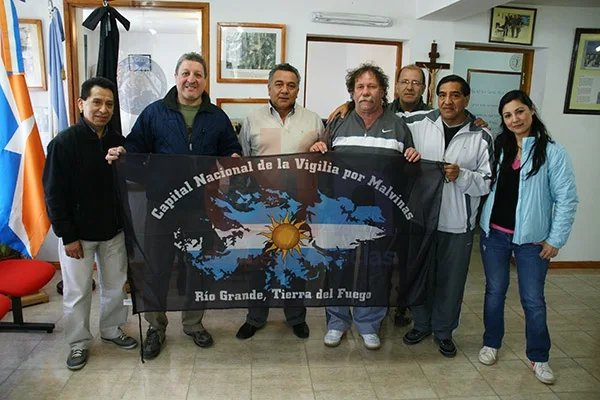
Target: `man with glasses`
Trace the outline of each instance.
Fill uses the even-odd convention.
[[[420,111],[427,111],[433,109],[422,101],[422,96],[425,90],[425,74],[421,68],[414,64],[410,64],[403,67],[399,73],[397,83],[397,93],[398,97],[391,103],[387,107],[392,111],[396,113],[402,113]],[[327,123],[331,122],[339,113],[343,117],[354,108],[354,103],[350,101],[338,107],[329,115]]]
[[[431,110],[432,108],[423,102],[422,96],[425,89],[425,75],[422,69],[414,64],[410,64],[403,67],[399,73],[397,83],[397,93],[398,97],[391,103],[387,105],[387,108],[395,113],[406,113],[410,112]],[[406,305],[406,298],[399,296],[394,317],[394,324],[400,327],[409,325],[412,321],[411,315]],[[338,113],[342,118],[355,107],[353,102],[347,102],[339,107],[329,116],[328,123],[332,121]]]
[[[422,69],[414,64],[409,64],[401,69],[398,76],[397,85],[397,91],[398,97],[388,106],[393,112],[398,113],[432,110],[432,108],[423,102],[422,96],[425,90],[425,75]],[[394,324],[400,327],[407,326],[412,322],[411,314],[407,306],[407,300],[405,296],[398,296],[397,307],[394,316]],[[405,281],[401,280],[400,285]],[[406,294],[406,289],[402,291]]]
[[[424,103],[422,97],[425,90],[425,75],[422,69],[414,64],[410,64],[403,67],[399,72],[397,82],[397,98],[387,106],[390,110],[398,114],[410,113],[420,111],[428,111],[434,108]],[[394,316],[394,324],[400,327],[409,325],[412,321],[411,314],[407,306],[407,299],[403,296],[398,296],[397,307]],[[339,113],[343,119],[347,113],[354,109],[354,102],[347,102],[336,109],[329,117],[327,123],[330,123]],[[487,127],[487,122],[470,114],[469,115],[473,118],[475,126],[484,128]],[[401,279],[400,286],[401,284],[400,292],[406,292],[406,288],[402,286],[405,282]]]
[[[414,64],[410,64],[402,68],[400,71],[397,82],[397,92],[398,96],[390,105],[390,109],[395,112],[410,112],[427,110],[431,110],[432,108],[424,103],[422,98],[425,88],[425,75],[422,69]]]

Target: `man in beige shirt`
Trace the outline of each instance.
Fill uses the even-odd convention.
[[[297,69],[289,64],[285,63],[277,65],[270,71],[268,82],[269,104],[251,113],[244,122],[240,134],[240,142],[242,146],[244,156],[258,156],[307,152],[313,144],[320,140],[324,129],[323,123],[317,114],[297,104],[296,100],[299,91],[300,75]],[[246,321],[241,327],[236,335],[240,339],[247,339],[251,337],[261,328],[265,325],[269,312],[269,308],[261,308],[251,307],[248,311]],[[295,335],[300,338],[307,338],[309,334],[309,328],[305,321],[306,307],[288,307],[283,308],[288,323],[292,328]]]

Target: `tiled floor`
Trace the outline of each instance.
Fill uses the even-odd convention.
[[[355,331],[337,348],[327,348],[322,343],[325,327],[323,309],[309,309],[307,320],[312,332],[309,340],[296,339],[285,324],[281,310],[272,310],[269,323],[250,340],[242,341],[235,338],[235,333],[244,320],[245,310],[207,311],[205,325],[215,337],[215,346],[209,349],[200,349],[182,332],[179,313],[171,313],[166,345],[158,358],[141,364],[137,350],[120,350],[96,337],[88,364],[80,371],[70,372],[65,365],[68,348],[64,341],[61,299],[54,289],[59,273],[46,289],[52,299],[49,303],[30,307],[24,311],[27,321],[56,321],[55,333],[0,333],[0,399],[7,399],[258,399],[448,399],[600,399],[600,270],[551,270],[547,280],[546,291],[552,346],[550,363],[557,377],[556,385],[548,386],[538,382],[526,365],[523,311],[520,307],[514,271],[506,307],[506,337],[496,366],[484,366],[476,360],[483,330],[482,317],[484,277],[478,252],[473,255],[465,296],[460,326],[455,336],[459,351],[455,359],[441,357],[431,339],[410,348],[400,340],[407,328],[395,328],[388,317],[382,329],[383,347],[378,351],[367,351]],[[96,290],[91,324],[93,333],[98,333],[98,294]],[[124,330],[138,336],[138,317],[132,316]]]

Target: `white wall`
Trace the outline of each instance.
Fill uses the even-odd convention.
[[[301,85],[306,91],[305,106],[318,114],[321,118],[326,119],[335,108],[349,100],[349,95],[345,83],[346,72],[365,62],[371,62],[382,68],[386,75],[390,77],[388,95],[388,102],[393,100],[398,47],[394,45],[309,41],[307,59],[308,64],[304,78],[306,85]]]
[[[536,50],[534,65],[532,88],[532,98],[536,102],[542,118],[552,136],[566,148],[573,161],[580,200],[575,224],[568,243],[560,252],[556,260],[569,261],[600,261],[600,247],[597,239],[600,235],[600,219],[596,202],[600,195],[600,183],[596,176],[600,162],[597,154],[600,149],[600,116],[563,114],[563,109],[574,37],[576,28],[600,28],[600,8],[533,7],[538,9],[533,45]],[[461,42],[485,42],[488,34],[489,14],[485,13],[456,23],[456,31],[455,40]],[[538,73],[543,69],[547,70],[545,74]]]
[[[340,2],[317,0],[296,1],[244,0],[211,0],[210,5],[210,77],[211,97],[266,97],[266,85],[216,83],[216,22],[262,22],[287,24],[287,43],[286,60],[304,71],[306,34],[404,41],[403,64],[426,60],[432,40],[437,40],[440,62],[453,63],[455,42],[488,43],[489,12],[456,22],[419,21],[414,18],[417,0],[355,0],[344,2],[344,11],[392,16],[396,21],[392,28],[372,28],[310,23],[310,13],[314,11],[342,11],[336,7]],[[596,244],[600,234],[600,221],[594,204],[600,196],[600,185],[596,176],[599,164],[597,152],[600,148],[600,116],[578,115],[566,115],[562,112],[575,29],[579,27],[600,28],[600,8],[533,7],[538,9],[533,46],[536,50],[532,94],[546,123],[554,137],[566,147],[574,162],[581,203],[570,240],[560,253],[558,260],[600,260],[600,247]],[[26,3],[15,2],[21,18],[41,18],[47,24],[46,7],[40,7],[37,1],[30,0]],[[545,63],[546,74],[538,74],[540,61]],[[32,102],[42,102],[41,96],[33,94]],[[56,260],[48,251],[43,257]],[[55,0],[55,4],[62,8],[61,0]],[[440,77],[452,72],[442,71]]]

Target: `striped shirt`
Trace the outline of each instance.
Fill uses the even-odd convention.
[[[414,147],[413,139],[411,133],[403,119],[397,116],[391,111],[384,109],[382,115],[367,129],[362,119],[354,110],[344,119],[338,118],[331,123],[331,127],[327,127],[331,131],[329,147],[336,151],[342,151],[350,153],[369,153],[393,155],[398,153],[402,154],[406,148]]]

